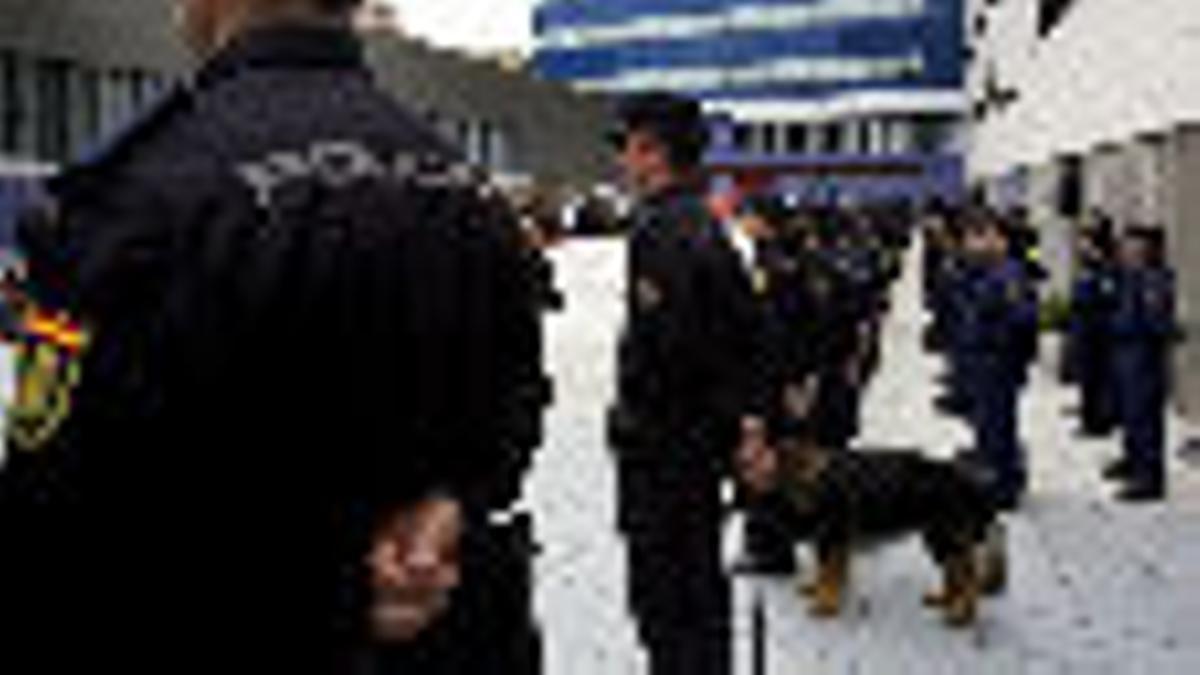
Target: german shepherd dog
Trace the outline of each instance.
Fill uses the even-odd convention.
[[[981,596],[1001,593],[1006,585],[1007,568],[1003,532],[986,482],[963,466],[926,458],[916,451],[865,452],[822,449],[810,440],[789,440],[779,443],[779,471],[776,485],[794,518],[789,528],[797,539],[812,542],[817,563],[815,578],[801,586],[814,616],[829,617],[839,614],[849,579],[851,554],[865,546],[919,532],[927,551],[943,573],[942,585],[924,596],[925,606],[940,610],[946,623],[956,628],[973,624]]]

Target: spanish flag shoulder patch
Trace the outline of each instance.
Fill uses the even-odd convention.
[[[38,452],[47,446],[57,435],[70,415],[76,390],[82,378],[82,361],[90,341],[88,331],[78,322],[63,312],[50,312],[34,306],[25,311],[14,345],[15,353],[16,386],[15,399],[9,411],[9,437],[13,449],[24,452]]]

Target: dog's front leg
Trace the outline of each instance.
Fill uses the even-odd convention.
[[[810,613],[817,617],[835,617],[840,611],[845,590],[848,583],[850,556],[849,546],[840,542],[835,544],[825,543],[818,545],[817,552],[818,563],[817,574],[810,596]]]
[[[966,627],[974,622],[980,593],[978,572],[974,553],[970,548],[953,556],[946,564],[947,596],[943,607],[944,617],[947,624],[953,627]]]

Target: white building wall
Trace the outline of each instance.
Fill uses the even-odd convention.
[[[1004,0],[985,8],[985,0],[972,0],[972,16],[983,8],[989,18],[987,32],[977,49],[970,79],[974,91],[979,91],[986,69],[993,65],[1000,84],[1020,91],[1020,98],[1003,112],[991,111],[986,121],[973,131],[969,165],[973,177],[1001,175],[1019,164],[1037,164],[1066,153],[1082,153],[1104,143],[1122,142],[1143,133],[1169,129],[1181,120],[1200,120],[1200,0],[1078,0],[1055,30],[1045,39],[1037,35],[1037,0]]]
[[[1000,90],[1016,90],[1020,96],[1008,106],[992,107],[971,128],[967,172],[994,195],[1011,175],[1029,176],[1022,201],[1039,231],[1051,275],[1048,291],[1062,293],[1068,289],[1073,265],[1072,245],[1076,224],[1060,213],[1062,157],[1075,156],[1083,161],[1083,206],[1105,211],[1120,223],[1162,224],[1166,229],[1179,279],[1181,318],[1190,337],[1177,351],[1176,403],[1193,421],[1200,422],[1200,297],[1200,120],[1200,0],[1077,0],[1048,37],[1037,35],[1038,0],[972,0],[971,17],[983,10],[988,18],[986,31],[972,46],[975,55],[968,78],[972,101],[981,101],[987,80],[994,79]]]

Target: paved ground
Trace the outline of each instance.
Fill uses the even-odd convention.
[[[888,547],[856,563],[856,593],[844,618],[816,623],[805,614],[788,581],[737,583],[739,662],[748,664],[750,599],[760,592],[767,606],[770,674],[800,673],[1195,673],[1200,665],[1200,476],[1176,466],[1173,499],[1165,505],[1131,507],[1114,505],[1098,476],[1099,466],[1116,451],[1116,442],[1082,442],[1073,438],[1063,411],[1074,402],[1070,392],[1036,372],[1023,404],[1023,428],[1031,453],[1033,495],[1027,508],[1009,521],[1013,581],[1009,595],[986,605],[978,630],[950,632],[920,606],[920,595],[936,578],[915,540]],[[614,530],[614,478],[602,440],[602,411],[611,394],[613,343],[620,316],[621,253],[612,241],[571,244],[558,254],[560,271],[569,296],[570,310],[550,325],[550,357],[562,396],[549,421],[549,441],[530,476],[526,497],[537,518],[545,550],[538,563],[537,606],[548,637],[547,672],[553,675],[636,675],[645,671],[625,609],[623,550]],[[931,405],[940,364],[920,351],[917,265],[912,264],[896,291],[896,308],[886,328],[884,366],[867,399],[863,442],[891,446],[920,446],[942,456],[968,441],[968,435],[958,422],[936,415]],[[736,549],[737,527],[730,527],[729,549]]]

